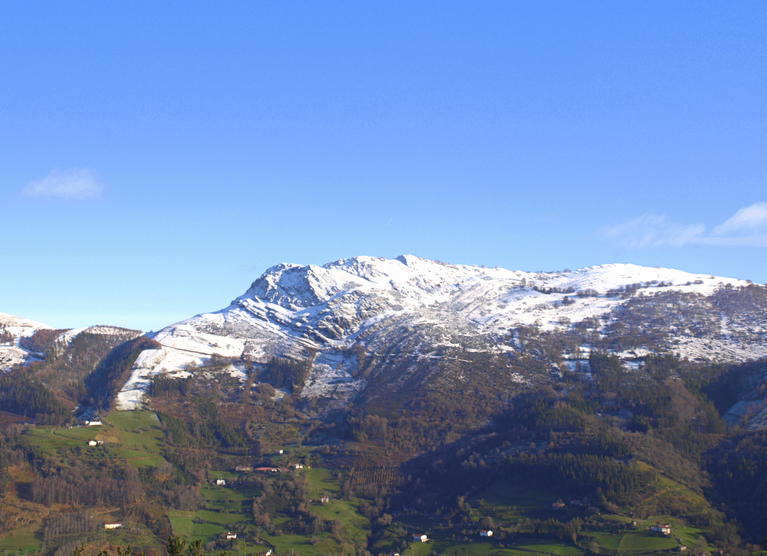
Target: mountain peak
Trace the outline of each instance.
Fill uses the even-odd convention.
[[[767,288],[727,297],[718,294],[723,286],[732,286],[734,291],[750,284],[746,281],[622,263],[551,272],[533,272],[444,263],[410,255],[402,255],[392,259],[364,256],[341,259],[321,265],[279,264],[268,269],[228,307],[217,312],[202,314],[159,331],[155,337],[162,347],[142,354],[136,362],[133,377],[121,395],[121,408],[136,407],[150,376],[159,372],[182,372],[188,365],[201,365],[214,355],[264,364],[276,356],[297,360],[313,359],[313,374],[302,393],[310,397],[334,393],[348,397],[365,385],[354,371],[356,358],[349,352],[355,345],[383,365],[388,365],[380,354],[391,354],[391,358],[440,359],[451,346],[489,354],[513,353],[521,348],[514,336],[522,329],[567,336],[590,348],[614,349],[604,338],[620,337],[620,349],[669,352],[692,358],[709,357],[715,352],[720,360],[743,360],[767,353],[762,336],[767,333]],[[747,305],[752,294],[764,303],[764,310]]]
[[[246,293],[238,299],[248,298],[278,305],[291,310],[316,306],[337,295],[355,291],[359,293],[375,290],[380,293],[396,291],[405,298],[428,304],[455,295],[458,290],[477,288],[480,282],[490,282],[502,290],[522,286],[565,290],[605,292],[627,287],[652,286],[679,287],[709,293],[722,284],[745,286],[748,282],[741,280],[688,273],[679,270],[622,263],[603,264],[574,270],[543,272],[530,272],[466,265],[454,265],[410,255],[401,255],[393,259],[367,256],[360,256],[333,261],[320,266],[284,263],[271,267],[254,282]]]
[[[35,321],[0,312],[0,327],[28,328],[41,329],[50,329],[54,328],[45,324]]]

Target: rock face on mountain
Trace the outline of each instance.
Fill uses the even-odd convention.
[[[163,347],[142,352],[133,366],[132,375],[116,398],[119,410],[139,407],[152,375],[185,376],[216,358],[229,360],[228,372],[241,376],[277,357],[304,363],[309,369],[308,378],[300,391],[301,397],[331,400],[337,405],[365,392],[371,383],[401,390],[424,387],[440,381],[472,382],[479,358],[540,360],[548,373],[584,370],[590,349],[613,351],[629,362],[651,353],[671,353],[691,359],[731,362],[767,357],[767,287],[740,280],[625,264],[614,264],[557,272],[529,272],[442,263],[408,255],[392,259],[358,257],[332,262],[322,266],[282,264],[269,269],[242,295],[221,311],[201,314],[165,328],[152,336]],[[505,381],[525,383],[525,366],[504,375]]]

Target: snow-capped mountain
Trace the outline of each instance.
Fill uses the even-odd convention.
[[[62,354],[80,334],[85,334],[114,337],[125,340],[140,335],[139,331],[127,330],[119,327],[100,325],[74,329],[57,329],[42,323],[18,317],[4,313],[0,313],[0,372],[8,371],[15,366],[43,360],[46,356],[45,351],[54,351]]]
[[[38,359],[38,354],[26,348],[22,344],[24,338],[29,338],[38,330],[52,328],[44,324],[31,320],[18,317],[4,313],[0,313],[0,372],[8,370],[15,365]]]
[[[167,327],[152,336],[163,347],[141,352],[116,402],[119,409],[131,409],[139,406],[152,375],[185,376],[218,355],[230,359],[229,372],[238,375],[254,365],[265,364],[274,356],[309,362],[312,371],[300,394],[310,398],[325,397],[341,402],[364,390],[370,378],[396,366],[400,375],[387,377],[402,382],[401,375],[433,362],[455,361],[470,364],[466,354],[483,353],[512,358],[530,347],[520,338],[523,331],[566,338],[572,348],[564,349],[557,365],[568,369],[591,348],[609,349],[630,360],[652,352],[669,352],[693,359],[740,361],[767,356],[767,287],[736,279],[694,274],[672,269],[613,264],[556,272],[528,272],[443,263],[407,255],[392,259],[360,257],[335,261],[322,266],[282,264],[270,268],[224,310],[199,315]],[[525,381],[525,376],[512,372],[508,380]]]

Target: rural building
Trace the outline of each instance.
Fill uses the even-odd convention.
[[[252,472],[253,470],[253,466],[239,465],[235,467],[235,471],[238,472]]]
[[[304,467],[304,465],[300,463],[295,463],[292,465],[294,468],[295,469],[303,469]]]
[[[480,530],[479,534],[480,534],[481,537],[492,537],[493,535],[493,531],[488,529],[489,530]]]
[[[413,534],[412,536],[412,540],[416,542],[426,542],[429,540],[427,535],[425,534]]]
[[[560,510],[564,508],[567,504],[562,500],[560,499],[553,503],[552,504],[552,508],[556,510]]]
[[[330,498],[327,496],[322,496],[320,499],[320,503],[323,504],[327,504],[330,502]]]
[[[258,467],[254,469],[257,472],[265,472],[276,473],[280,471],[280,469],[272,467]]]
[[[123,527],[123,524],[120,522],[107,522],[105,523],[104,524],[104,529],[107,530],[111,530],[118,529]]]
[[[672,530],[670,524],[657,524],[649,528],[651,531],[657,534],[664,536],[669,536],[672,534]]]
[[[87,444],[89,445],[87,446],[93,447],[98,445],[98,442],[94,440],[89,440]]]
[[[225,536],[226,540],[236,540],[237,538],[237,533],[231,532],[227,532]]]
[[[226,480],[222,479],[216,479],[215,481],[215,485],[220,486],[225,486],[226,484]]]
[[[86,426],[100,426],[103,424],[102,421],[98,420],[86,420],[85,423]]]

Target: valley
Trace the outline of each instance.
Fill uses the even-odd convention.
[[[0,383],[0,554],[136,554],[465,555],[582,554],[645,555],[670,552],[760,554],[767,539],[764,385],[767,381],[767,287],[739,280],[627,265],[607,265],[572,271],[536,273],[451,265],[404,255],[397,259],[354,258],[318,267],[279,265],[268,270],[225,310],[198,315],[150,334],[108,326],[62,331],[6,315],[1,325],[6,356]]]

